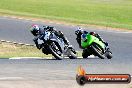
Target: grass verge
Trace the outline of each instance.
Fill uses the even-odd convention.
[[[26,46],[24,45],[20,46],[22,45],[18,45],[10,43],[7,43],[3,42],[5,43],[0,43],[0,58],[4,58],[19,57],[51,57],[51,55],[46,55],[41,52],[41,50],[39,50],[35,47],[31,46]]]
[[[42,57],[43,58],[48,57],[52,57],[52,55],[51,54],[47,55],[43,54],[40,49],[39,51],[36,47],[32,46],[28,46],[15,44],[3,42],[1,43],[0,44],[0,58],[4,58],[19,57]],[[81,51],[78,51],[78,56],[81,56]]]
[[[119,28],[132,29],[132,0],[1,0],[0,3],[0,13],[3,14],[10,14],[24,16],[29,16],[33,17],[50,19],[66,21],[67,22],[71,22],[79,24],[85,24],[98,25],[110,27]]]

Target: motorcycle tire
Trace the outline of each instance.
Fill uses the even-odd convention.
[[[50,51],[52,55],[57,59],[55,60],[59,60],[63,59],[62,53],[61,55],[57,54],[57,52],[52,48],[56,48],[52,45],[55,44],[57,46],[60,51],[61,52],[59,44],[56,42],[52,42],[49,46]]]
[[[106,51],[106,57],[109,59],[113,58],[112,57],[112,53],[108,51],[107,53]]]
[[[94,42],[91,46],[92,51],[100,58],[103,59],[105,59],[105,56],[102,54],[100,52],[97,48],[99,48],[99,45],[95,43]],[[101,48],[100,50],[103,52]]]

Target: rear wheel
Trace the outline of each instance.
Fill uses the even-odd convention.
[[[93,43],[91,47],[95,55],[97,55],[99,58],[104,59],[105,58],[103,50],[102,50],[98,44],[94,43]]]
[[[57,42],[52,42],[49,46],[49,48],[51,52],[52,55],[58,60],[64,59],[63,58],[63,54],[59,45]]]

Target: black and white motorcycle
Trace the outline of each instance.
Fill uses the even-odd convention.
[[[64,42],[63,39],[55,35],[53,32],[49,31],[45,31],[44,36],[43,34],[41,40],[39,37],[37,41],[38,41],[38,44],[42,45],[42,52],[47,55],[50,54],[51,54],[58,60],[60,60],[64,58],[65,57],[69,57],[71,59],[76,59],[77,58],[75,49],[72,47],[72,45],[67,46]]]

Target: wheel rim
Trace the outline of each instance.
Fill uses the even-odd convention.
[[[54,42],[51,44],[52,51],[53,50],[57,55],[62,56],[62,53]]]

